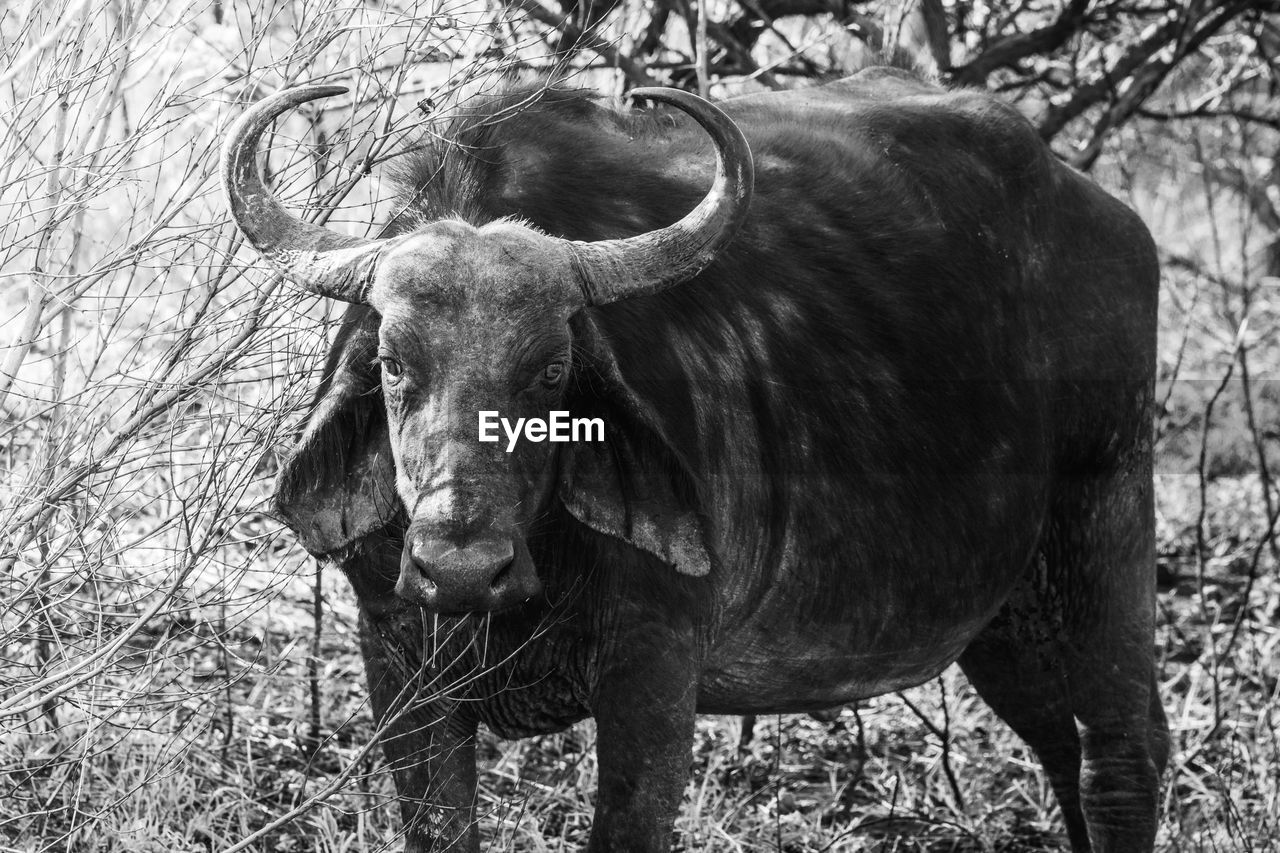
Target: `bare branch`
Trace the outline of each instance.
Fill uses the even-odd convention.
[[[972,60],[954,69],[951,76],[954,82],[964,85],[985,86],[989,75],[999,68],[1012,66],[1036,54],[1047,54],[1060,48],[1084,25],[1091,0],[1072,0],[1052,24],[1028,33],[1013,33],[994,42],[981,54]]]
[[[502,0],[503,5],[509,9],[520,12],[532,19],[550,27],[575,45],[589,49],[601,56],[607,63],[622,70],[632,86],[654,86],[660,84],[647,73],[641,65],[620,52],[615,45],[593,34],[585,33],[571,22],[568,16],[558,14],[548,9],[535,0]]]
[[[1096,161],[1108,133],[1126,121],[1156,90],[1175,66],[1188,56],[1196,52],[1207,40],[1238,15],[1252,6],[1250,0],[1237,0],[1237,2],[1223,5],[1202,24],[1198,24],[1189,10],[1185,19],[1175,21],[1170,31],[1176,36],[1174,49],[1168,57],[1144,64],[1136,64],[1123,73],[1103,75],[1112,82],[1132,74],[1128,84],[1095,124],[1088,142],[1070,161],[1078,168],[1086,170]],[[1111,86],[1097,88],[1099,94],[1111,92]],[[1041,129],[1043,136],[1048,125],[1047,120]],[[1121,61],[1115,71],[1120,71]]]

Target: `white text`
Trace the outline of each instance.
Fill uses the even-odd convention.
[[[545,441],[555,442],[604,441],[604,423],[602,418],[571,418],[569,411],[551,411],[548,418],[517,418],[514,425],[495,410],[478,411],[478,438],[480,442],[496,443],[500,441],[499,426],[507,439],[506,453],[512,452],[521,436],[533,443]]]

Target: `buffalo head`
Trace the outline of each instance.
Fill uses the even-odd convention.
[[[687,216],[670,226],[629,238],[585,243],[553,237],[519,221],[501,220],[478,226],[447,218],[383,240],[346,237],[287,213],[263,183],[255,161],[259,138],[277,116],[304,102],[345,92],[340,86],[310,86],[283,91],[254,105],[232,129],[224,152],[223,179],[234,217],[250,243],[285,276],[321,296],[372,306],[380,317],[377,350],[398,494],[409,518],[397,593],[432,610],[447,612],[494,610],[521,602],[541,589],[525,540],[531,522],[544,510],[557,482],[557,447],[550,443],[521,442],[508,454],[505,442],[483,443],[478,440],[478,412],[497,411],[506,419],[543,417],[560,406],[572,366],[569,318],[580,308],[661,291],[695,277],[733,237],[746,215],[753,179],[751,156],[740,130],[717,107],[688,93],[667,89],[637,89],[632,96],[670,103],[693,117],[709,133],[717,148],[717,173],[711,191]]]

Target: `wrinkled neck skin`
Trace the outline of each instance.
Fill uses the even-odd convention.
[[[449,715],[451,724],[466,730],[481,722],[500,737],[511,738],[559,731],[588,716],[607,659],[620,653],[627,658],[670,654],[673,629],[685,633],[684,642],[693,642],[693,613],[707,609],[697,601],[697,579],[675,578],[657,559],[626,544],[591,533],[552,499],[543,523],[529,534],[528,544],[545,587],[544,595],[523,605],[494,613],[454,617],[438,616],[394,595],[402,544],[402,528],[390,527],[341,554],[330,555],[350,580],[361,604],[366,651],[382,659],[369,661],[371,682],[382,669],[416,687],[417,702],[426,700],[434,716]],[[685,628],[673,628],[665,614],[679,612]]]

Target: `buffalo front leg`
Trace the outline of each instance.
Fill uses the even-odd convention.
[[[632,641],[625,639],[617,645],[627,651],[622,659],[610,662],[602,673],[593,710],[596,719],[599,780],[595,815],[588,850],[593,851],[642,851],[652,853],[669,850],[673,825],[690,771],[696,704],[696,668],[689,644],[674,639],[660,628],[638,633]],[[654,635],[666,635],[668,642],[656,642]]]
[[[361,609],[360,632],[372,706],[381,736],[381,745],[395,782],[406,834],[406,853],[448,850],[478,852],[479,838],[474,817],[476,782],[475,749],[476,727],[440,703],[422,704],[420,695],[433,689],[421,666],[422,633],[421,610],[407,606],[403,610],[377,619]]]

